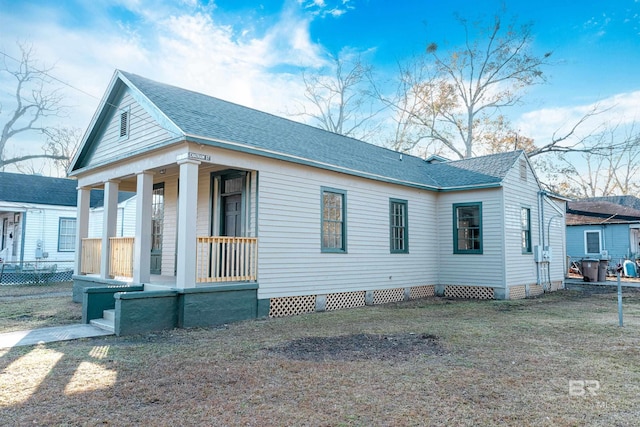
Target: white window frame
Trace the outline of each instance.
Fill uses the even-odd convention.
[[[600,230],[584,230],[584,250],[586,255],[600,255],[601,252],[603,248],[602,247],[602,231]],[[597,233],[598,235],[598,245],[599,247],[597,252],[588,252],[587,235],[589,233]]]

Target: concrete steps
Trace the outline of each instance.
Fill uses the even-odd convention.
[[[109,310],[103,310],[103,318],[99,319],[91,319],[90,324],[95,326],[99,328],[113,333],[115,330],[115,309]]]

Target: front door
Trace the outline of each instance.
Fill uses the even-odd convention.
[[[223,201],[222,205],[223,209],[222,222],[222,235],[226,236],[235,237],[241,236],[241,197],[240,193],[235,195],[223,196]]]
[[[159,184],[154,184],[152,202],[152,235],[151,258],[151,264],[150,273],[153,274],[160,275],[162,268],[162,247],[163,237],[164,205],[164,183],[157,183]]]

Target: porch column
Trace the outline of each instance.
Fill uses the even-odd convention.
[[[78,275],[82,274],[82,239],[87,238],[88,236],[90,197],[91,189],[86,187],[77,188],[77,202],[76,225],[76,234],[74,262],[74,274]]]
[[[110,278],[110,273],[109,269],[111,257],[110,244],[109,237],[115,237],[117,225],[117,209],[118,197],[119,181],[115,180],[110,180],[105,183],[104,188],[104,201],[103,222],[102,243],[100,273],[100,277],[104,279]]]
[[[185,159],[177,162],[180,166],[179,187],[178,226],[177,259],[176,286],[181,289],[195,287],[196,277],[197,255],[196,256],[197,244],[196,240],[197,236],[196,229],[197,214],[198,182],[199,161]]]
[[[137,182],[136,223],[134,245],[133,282],[139,284],[149,282],[150,278],[152,231],[152,210],[153,188],[153,173],[149,172],[142,172],[137,174]]]

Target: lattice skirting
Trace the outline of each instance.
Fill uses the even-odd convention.
[[[431,297],[435,296],[435,285],[428,285],[424,286],[411,287],[410,291],[410,299],[417,299],[422,298]]]
[[[340,309],[360,307],[365,306],[365,291],[359,291],[357,292],[348,292],[340,293],[328,294],[326,300],[326,311],[336,310]]]
[[[308,313],[315,312],[315,305],[316,295],[308,295],[306,296],[299,296],[275,298],[270,298],[270,304],[269,317],[283,317]]]
[[[544,293],[544,287],[541,285],[533,284],[529,286],[529,296],[533,297],[534,296],[538,296]]]
[[[373,304],[380,304],[392,302],[403,301],[404,299],[404,288],[397,288],[395,289],[374,290],[373,295]]]
[[[509,287],[509,299],[515,300],[516,299],[522,299],[526,298],[526,286],[524,285],[516,285],[518,286],[513,286]]]
[[[444,296],[453,298],[474,299],[494,299],[494,292],[493,288],[487,287],[460,286],[458,285],[447,285],[445,288]]]

